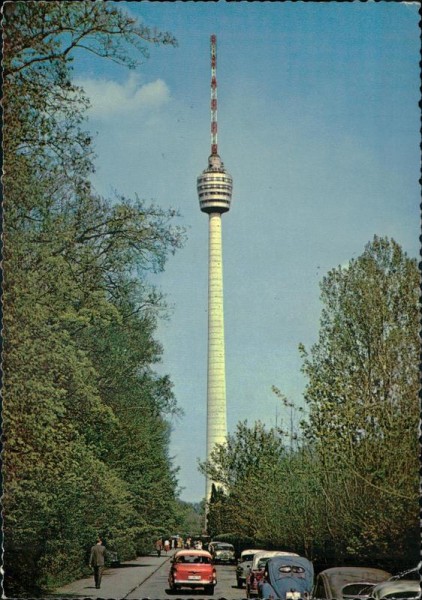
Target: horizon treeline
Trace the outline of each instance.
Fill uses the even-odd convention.
[[[152,273],[163,270],[167,256],[182,246],[185,232],[176,223],[178,213],[117,194],[110,198],[99,197],[89,183],[94,167],[93,142],[83,126],[88,102],[82,89],[74,85],[71,76],[72,53],[75,47],[130,67],[136,66],[136,55],[147,57],[147,44],[177,44],[173,36],[141,26],[113,3],[68,2],[8,2],[3,9],[4,53],[4,176],[5,208],[4,231],[4,293],[3,510],[5,593],[13,598],[63,583],[82,575],[88,560],[87,552],[100,533],[122,561],[150,548],[155,537],[176,530],[185,512],[178,499],[177,471],[169,455],[170,417],[179,413],[169,377],[156,374],[153,366],[159,362],[163,350],[155,337],[158,318],[166,312],[165,298],[151,285]]]
[[[216,484],[209,504],[208,525],[212,535],[251,547],[269,547],[298,552],[313,560],[317,569],[348,564],[381,567],[393,573],[418,564],[419,560],[419,350],[419,274],[416,260],[408,257],[394,240],[375,236],[357,259],[352,259],[347,266],[333,269],[320,282],[322,307],[318,341],[308,350],[300,345],[306,379],[305,406],[296,407],[278,388],[272,387],[284,408],[287,423],[268,429],[261,423],[240,422],[225,446],[217,446],[209,462],[201,463],[201,471],[210,475]]]

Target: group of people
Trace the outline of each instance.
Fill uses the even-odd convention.
[[[160,538],[155,542],[155,548],[159,557],[163,551],[167,554],[170,549],[188,549],[193,548],[198,549],[202,549],[202,540],[197,540],[193,541],[191,537],[187,537],[185,542],[180,536],[178,537],[173,537],[169,540],[168,538],[164,540]]]
[[[158,556],[161,556],[161,552],[164,551],[167,553],[171,549],[183,548],[184,547],[182,538],[171,538],[171,540],[167,539],[163,540],[160,538],[156,541],[155,546]]]

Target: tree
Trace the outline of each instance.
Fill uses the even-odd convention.
[[[250,428],[245,421],[237,424],[236,432],[228,436],[226,444],[216,445],[209,460],[199,465],[200,471],[212,479],[222,490],[215,489],[210,501],[208,517],[209,527],[215,529],[214,533],[236,532],[242,538],[254,537],[263,540],[271,526],[267,527],[270,516],[269,504],[273,495],[268,493],[266,476],[269,475],[271,482],[275,480],[285,453],[283,442],[279,431],[275,429],[267,430],[261,422],[257,422]],[[259,484],[262,480],[266,481],[265,487]]]
[[[168,455],[169,427],[165,417],[178,410],[168,376],[156,376],[152,366],[160,360],[162,349],[154,337],[158,315],[166,309],[163,297],[146,282],[146,273],[162,270],[168,255],[182,245],[184,231],[172,224],[177,213],[119,196],[111,199],[100,198],[91,187],[89,177],[93,169],[92,141],[82,128],[87,103],[82,90],[71,82],[71,64],[76,52],[87,51],[133,67],[136,61],[127,51],[132,44],[145,58],[148,43],[176,44],[173,37],[139,25],[114,4],[80,2],[7,2],[4,14],[4,185],[6,197],[5,238],[4,335],[5,341],[3,418],[5,479],[4,484],[5,587],[9,596],[20,596],[64,582],[84,573],[86,551],[100,532],[124,560],[146,544],[159,519],[170,525],[176,520],[176,472]]]
[[[321,284],[323,307],[319,339],[308,354],[302,346],[304,361],[303,369],[309,380],[305,395],[310,411],[309,423],[304,430],[317,452],[325,495],[327,527],[333,539],[341,540],[339,552],[364,558],[393,552],[396,560],[416,549],[417,516],[418,358],[418,274],[416,261],[407,257],[395,240],[375,237],[360,257],[351,261],[348,266],[330,271]]]
[[[300,432],[293,432],[294,404],[273,386],[275,394],[291,412],[290,427],[266,430],[262,423],[240,423],[225,445],[216,446],[209,462],[200,464],[200,470],[223,488],[224,492],[215,493],[209,505],[209,522],[213,530],[226,526],[234,538],[254,540],[254,544],[290,550],[308,556],[320,569],[342,563],[378,566],[394,571],[417,562],[418,532],[418,316],[419,280],[416,261],[408,257],[394,240],[376,237],[366,246],[362,255],[345,266],[331,270],[321,283],[323,308],[318,342],[308,351],[301,345],[304,372],[308,379],[305,396],[309,414],[301,422]]]

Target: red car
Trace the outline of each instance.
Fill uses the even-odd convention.
[[[168,579],[170,590],[175,591],[183,587],[188,587],[192,589],[200,587],[204,588],[204,593],[208,595],[213,595],[215,586],[217,582],[216,575],[216,570],[213,564],[211,553],[201,550],[186,550],[177,551],[173,557]]]

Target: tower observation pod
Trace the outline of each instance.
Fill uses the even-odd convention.
[[[208,276],[208,359],[207,382],[207,428],[206,457],[207,461],[211,461],[211,454],[216,444],[224,444],[227,440],[225,358],[224,327],[223,294],[222,241],[222,214],[229,211],[232,193],[232,177],[226,171],[218,153],[217,142],[217,90],[216,67],[216,35],[211,35],[211,153],[208,160],[208,167],[197,177],[197,187],[200,209],[209,215],[209,253]],[[206,485],[206,502],[210,499],[213,482],[207,476]]]

